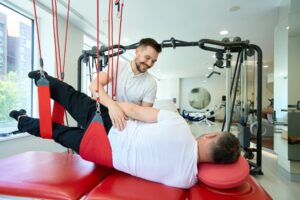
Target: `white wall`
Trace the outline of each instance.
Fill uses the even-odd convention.
[[[157,81],[157,100],[163,100],[167,99],[172,100],[175,98],[176,100],[176,104],[177,108],[179,108],[180,94],[179,96],[180,90],[180,80],[177,78],[173,78],[171,79],[161,79]]]

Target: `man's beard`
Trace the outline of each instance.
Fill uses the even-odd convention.
[[[143,63],[138,64],[136,60],[135,62],[136,66],[136,68],[140,73],[144,73],[148,70],[147,69],[143,71],[141,68],[141,65],[143,64],[147,66],[147,65]]]

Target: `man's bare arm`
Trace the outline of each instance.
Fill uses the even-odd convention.
[[[159,110],[155,108],[151,107],[147,107],[141,106],[135,104],[122,102],[118,102],[118,104],[123,110],[126,115],[130,118],[145,122],[152,123],[153,123],[157,122],[157,118]]]
[[[119,130],[123,130],[125,128],[126,124],[126,120],[127,118],[123,111],[116,102],[112,100],[112,98],[108,95],[104,89],[104,86],[107,85],[108,81],[111,81],[111,77],[107,82],[107,73],[103,72],[99,72],[99,80],[98,82],[97,78],[94,78],[89,87],[92,93],[93,98],[96,99],[99,94],[101,104],[102,104],[107,107],[109,111],[109,115],[111,119],[113,126],[119,129]],[[97,84],[99,84],[99,90],[97,95],[96,89],[97,91]]]
[[[153,105],[153,103],[143,102],[142,102],[141,106],[146,107],[152,107]]]

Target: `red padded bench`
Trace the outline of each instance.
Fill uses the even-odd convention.
[[[98,186],[93,189],[87,196],[86,200],[146,200],[186,200],[187,190],[166,186],[159,183],[152,182],[145,180],[114,170],[113,172],[102,181],[100,182]]]
[[[171,187],[141,179],[121,172],[97,165],[84,160],[78,155],[62,153],[38,152],[27,152],[0,160],[0,194],[35,198],[58,199],[79,199],[87,195],[84,199],[91,200],[148,200],[152,199],[161,200],[169,199],[174,200],[208,200],[212,199],[217,200],[250,200],[254,199],[267,200],[273,199],[267,193],[256,181],[253,177],[247,175],[239,185],[229,189],[217,189],[209,186],[200,181],[188,191],[183,189]],[[202,165],[202,170],[205,170],[205,166],[210,169],[209,165]],[[224,188],[222,184],[218,186]]]
[[[0,194],[36,198],[59,199],[79,199],[91,190],[112,170],[105,167],[95,165],[95,164],[84,160],[79,156],[74,154],[62,153],[38,152],[27,152],[6,158],[0,160]]]

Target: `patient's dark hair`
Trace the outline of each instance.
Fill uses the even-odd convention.
[[[143,47],[150,46],[155,49],[156,52],[159,53],[162,51],[161,45],[157,43],[157,41],[151,38],[144,38],[140,40],[138,47]]]
[[[238,138],[231,133],[227,132],[222,132],[220,136],[215,143],[215,144],[212,150],[212,155],[214,162],[219,163],[232,163],[236,161],[239,157],[241,152],[240,144]]]

